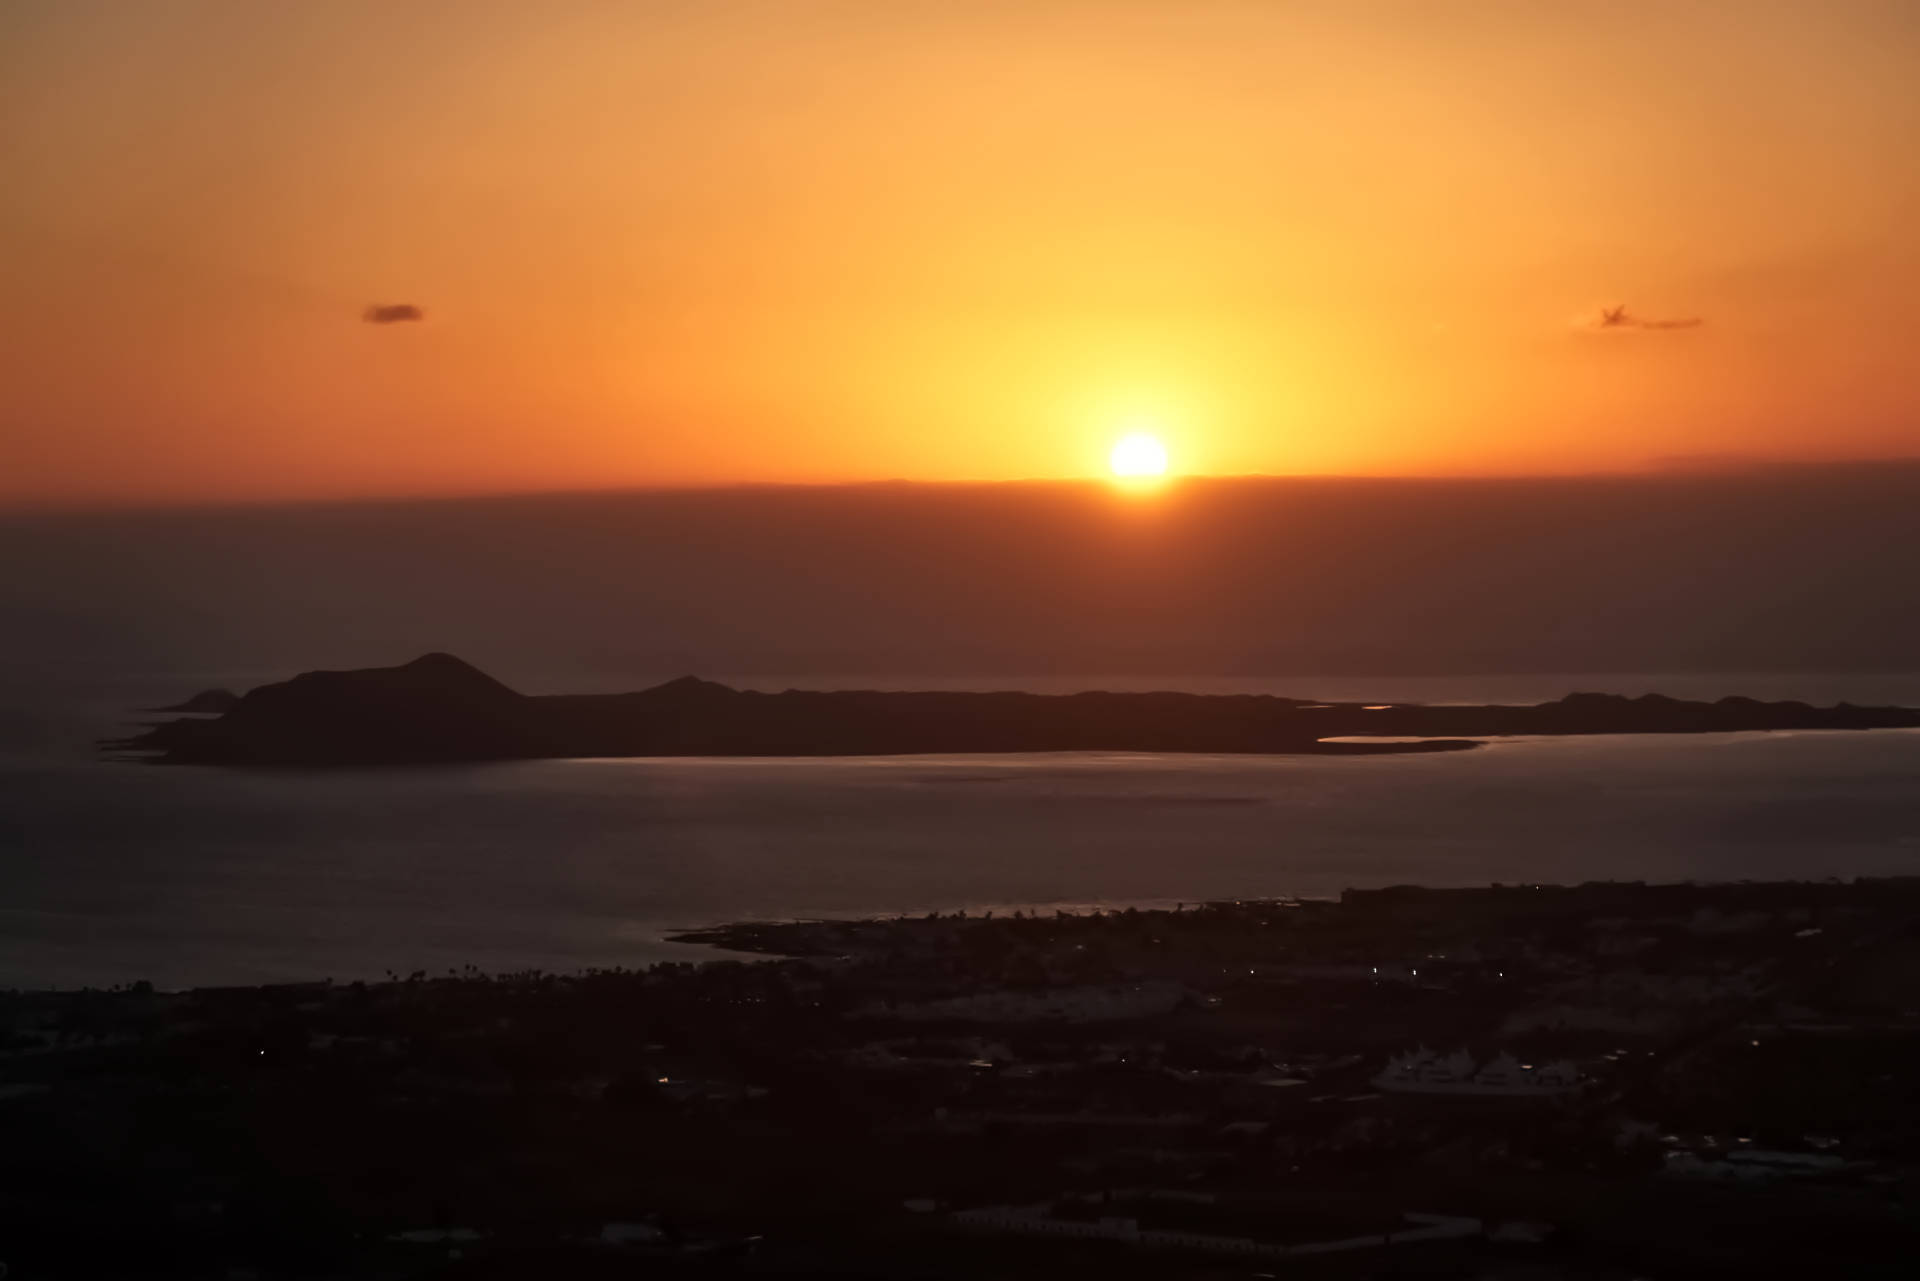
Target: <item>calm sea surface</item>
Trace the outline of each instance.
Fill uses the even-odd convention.
[[[712,955],[661,940],[666,930],[736,919],[1337,892],[1348,886],[1640,878],[1670,880],[1920,874],[1920,731],[1511,739],[1474,752],[1386,758],[1242,757],[1075,754],[779,760],[583,760],[377,771],[251,772],[98,763],[88,740],[121,731],[128,707],[188,694],[216,679],[190,676],[34,690],[13,698],[0,722],[0,986],[96,986],[148,979],[162,986],[353,977],[457,967],[565,969]],[[1920,676],[1532,676],[1431,679],[904,681],[739,680],[736,684],[1246,690],[1319,698],[1442,701],[1536,701],[1576,689],[1920,704]]]

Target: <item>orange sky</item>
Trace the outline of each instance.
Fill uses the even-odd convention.
[[[1669,456],[1851,457],[1920,453],[1920,93],[1920,10],[1902,0],[1659,2],[1380,0],[868,0],[864,3],[575,0],[262,4],[255,0],[12,0],[0,13],[0,502],[155,501],[876,478],[955,479],[1094,474],[1121,431],[1157,422],[1181,469],[1200,472],[1516,472],[1635,468]],[[1575,322],[1610,302],[1648,319],[1702,317],[1695,329],[1598,331]],[[362,324],[374,302],[419,303],[424,324]]]

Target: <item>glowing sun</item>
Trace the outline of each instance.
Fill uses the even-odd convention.
[[[1115,477],[1126,480],[1152,479],[1164,476],[1168,469],[1168,453],[1163,443],[1155,436],[1144,433],[1132,433],[1122,437],[1113,445],[1109,457],[1109,467]]]

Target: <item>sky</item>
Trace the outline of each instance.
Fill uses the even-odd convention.
[[[642,3],[584,0],[260,4],[255,0],[7,0],[0,21],[0,505],[98,505],[876,480],[997,480],[1098,475],[1112,439],[1142,429],[1164,439],[1176,470],[1205,475],[1523,475],[1920,454],[1920,237],[1920,10],[1902,0],[1651,2],[1404,0],[913,0]]]

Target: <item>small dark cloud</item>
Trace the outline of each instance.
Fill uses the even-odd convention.
[[[1698,327],[1704,323],[1701,318],[1667,319],[1644,319],[1630,314],[1624,304],[1611,307],[1603,307],[1591,322],[1593,328],[1604,330],[1616,329],[1645,330],[1672,330]]]
[[[376,304],[368,306],[363,312],[362,317],[365,322],[375,324],[387,324],[423,321],[425,312],[415,304]]]

